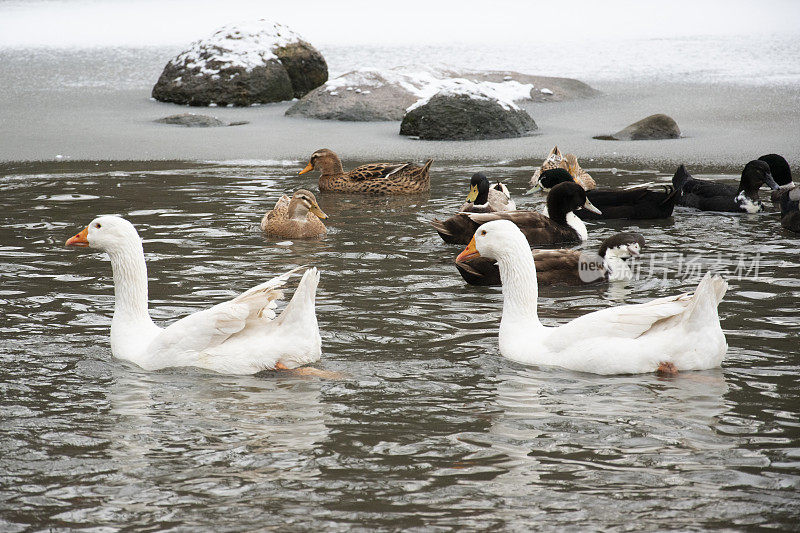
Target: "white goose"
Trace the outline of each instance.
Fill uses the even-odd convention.
[[[148,289],[147,272],[141,240],[134,226],[124,219],[114,216],[101,216],[92,221],[86,228],[66,242],[67,246],[92,247],[106,252],[111,260],[115,291],[115,307],[111,327],[111,348],[114,356],[134,363],[146,370],[191,366],[228,374],[251,374],[268,369],[292,369],[318,360],[321,356],[321,339],[315,314],[315,294],[319,276],[315,268],[308,269],[304,274],[293,297],[283,312],[276,318],[274,310],[282,294],[280,290],[294,270],[254,287],[231,300],[185,317],[163,329],[154,324],[148,313]]]
[[[662,371],[673,373],[677,370],[701,370],[719,366],[727,349],[726,340],[720,325],[717,308],[727,289],[727,282],[718,276],[706,275],[693,294],[685,294],[657,299],[646,303],[614,307],[586,314],[560,326],[546,327],[540,323],[537,312],[538,292],[535,265],[527,241],[517,226],[506,220],[497,220],[482,225],[457,261],[478,255],[497,260],[505,299],[499,333],[499,348],[503,356],[525,364],[557,366],[573,370],[603,374],[629,374]]]

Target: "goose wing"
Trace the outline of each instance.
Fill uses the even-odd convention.
[[[275,318],[274,308],[278,299],[282,298],[282,291],[278,290],[289,278],[299,267],[252,288],[233,299],[187,316],[170,325],[159,334],[148,347],[148,351],[179,357],[183,354],[189,355],[205,352],[219,345],[254,322],[260,320],[270,320]]]

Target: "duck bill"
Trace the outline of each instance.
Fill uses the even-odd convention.
[[[588,210],[599,215],[602,215],[602,213],[598,208],[593,205],[587,197],[587,198],[583,206],[583,208]]]
[[[66,241],[65,246],[88,247],[89,243],[87,238],[88,234],[88,226],[80,232]]]
[[[297,174],[301,175],[304,174],[313,170],[314,168],[313,164],[312,163],[308,163],[308,165],[302,170]]]
[[[478,196],[479,193],[477,185],[473,185],[472,187],[471,185],[470,191],[466,199],[466,202],[474,202]]]
[[[769,186],[772,191],[780,189],[780,187],[775,181],[771,173],[767,173],[765,176],[764,182]]]
[[[324,220],[328,218],[328,217],[321,209],[316,203],[309,208],[310,213],[311,212],[319,218]]]
[[[456,257],[456,262],[462,262],[468,259],[475,257],[479,257],[480,255],[476,247],[475,237],[473,236],[466,248]]]
[[[533,193],[541,191],[543,187],[541,183],[542,182],[538,183],[533,187],[528,190],[525,194],[533,194]]]

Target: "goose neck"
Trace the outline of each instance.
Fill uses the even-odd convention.
[[[535,264],[530,250],[525,241],[505,251],[497,259],[504,294],[503,320],[517,320],[532,321],[539,325],[537,310],[538,288]]]
[[[141,244],[138,240],[134,243],[127,243],[107,253],[111,260],[114,281],[115,301],[114,320],[123,319],[127,322],[136,322],[143,321],[151,323],[148,311],[148,290],[147,269]]]

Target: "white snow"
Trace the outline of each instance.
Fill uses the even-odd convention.
[[[436,92],[419,100],[405,110],[409,112],[428,103],[432,97],[437,95],[456,96],[465,95],[475,99],[490,100],[496,100],[505,110],[521,110],[515,102],[517,100],[529,99],[533,85],[529,84],[523,84],[513,80],[500,82],[475,82],[461,78],[453,78],[443,81]]]
[[[184,52],[172,60],[172,64],[190,69],[198,68],[202,74],[217,75],[222,68],[241,67],[249,71],[275,58],[274,50],[302,40],[301,36],[284,25],[262,19],[223,26],[208,38],[196,41]],[[207,66],[212,60],[215,64],[214,68]]]
[[[553,91],[547,88],[542,88],[540,91],[541,93],[546,95],[550,95],[554,94]]]
[[[420,99],[407,110],[422,106],[435,95],[441,92],[449,94],[464,94],[477,98],[498,100],[505,109],[520,109],[514,102],[531,98],[531,92],[535,87],[531,84],[524,84],[505,76],[503,82],[473,81],[462,78],[453,78],[451,72],[444,69],[428,68],[410,69],[406,67],[398,67],[390,69],[364,68],[352,71],[327,81],[323,87],[332,95],[338,95],[341,90],[369,93],[365,88],[377,88],[388,85],[396,85]]]

